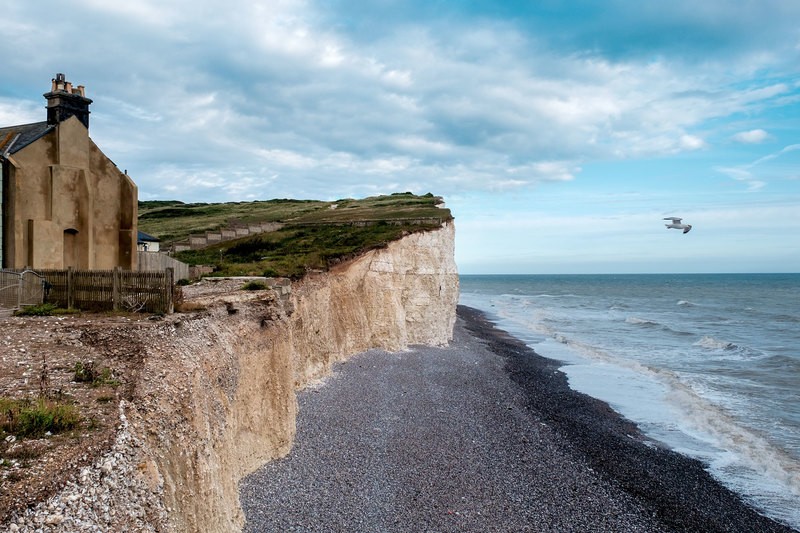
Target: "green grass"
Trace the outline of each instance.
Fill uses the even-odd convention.
[[[326,270],[335,263],[373,249],[384,247],[389,242],[396,240],[409,233],[439,228],[438,221],[427,224],[390,224],[384,221],[365,226],[318,225],[305,227],[287,227],[275,232],[261,234],[211,246],[200,250],[187,251],[176,254],[176,258],[189,264],[215,265],[215,274],[228,276],[241,275],[277,276],[298,279],[310,270]]]
[[[295,218],[308,212],[327,208],[328,204],[324,202],[296,200],[271,200],[251,202],[236,202],[212,204],[201,203],[187,204],[180,202],[139,202],[139,229],[166,242],[185,239],[191,234],[195,234],[218,230],[239,223],[262,222],[274,222]]]
[[[451,218],[450,210],[435,207],[442,200],[430,194],[419,196],[408,193],[397,193],[392,195],[371,197],[359,200],[343,199],[332,202],[305,200],[276,199],[267,201],[187,204],[176,201],[139,201],[139,229],[162,240],[163,244],[188,238],[189,234],[201,234],[207,231],[215,231],[236,223],[282,222],[290,225],[324,223],[348,223],[360,221],[383,221],[434,217],[447,220]]]
[[[191,265],[214,265],[216,275],[247,275],[291,277],[297,279],[310,270],[324,270],[338,262],[372,249],[379,248],[410,233],[435,229],[452,218],[450,210],[437,207],[442,200],[430,194],[418,196],[407,192],[358,200],[343,199],[332,202],[301,200],[277,200],[216,204],[185,204],[173,201],[139,202],[139,229],[165,241],[186,239],[190,234],[214,230],[239,222],[282,222],[285,226],[278,231],[259,234],[217,244],[198,250],[180,252],[174,257]]]
[[[80,418],[77,408],[71,404],[62,403],[40,398],[36,400],[25,399],[17,400],[5,398],[0,398],[0,435],[13,435],[17,437],[27,437],[38,438],[49,432],[53,434],[73,429],[78,425]]]

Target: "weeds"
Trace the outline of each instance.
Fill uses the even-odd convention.
[[[14,312],[14,316],[47,316],[58,315],[77,314],[81,312],[76,309],[69,309],[61,308],[54,304],[50,303],[41,304],[24,307]]]
[[[73,429],[79,424],[80,417],[77,409],[74,405],[56,402],[42,398],[35,400],[28,399],[14,400],[0,397],[0,431],[4,434],[13,435],[17,437],[41,437],[48,432],[54,434]]]
[[[87,383],[93,387],[97,387],[107,385],[114,387],[121,383],[115,378],[112,370],[106,367],[100,369],[96,369],[93,361],[81,362],[79,361],[75,363],[73,381],[80,383]]]

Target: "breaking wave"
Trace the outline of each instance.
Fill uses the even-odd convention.
[[[707,349],[712,350],[726,350],[726,351],[739,349],[739,346],[734,343],[720,340],[714,338],[710,336],[703,336],[701,339],[694,343],[694,345]]]
[[[640,318],[636,317],[629,317],[624,321],[629,324],[638,325],[648,327],[661,327],[661,324],[655,321]]]

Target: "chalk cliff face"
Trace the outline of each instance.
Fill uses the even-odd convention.
[[[205,299],[207,311],[191,315],[175,315],[151,335],[142,381],[135,399],[126,405],[128,440],[134,443],[135,452],[129,460],[140,482],[137,490],[163,495],[157,509],[150,508],[150,522],[161,530],[194,531],[231,531],[242,527],[244,518],[238,503],[238,480],[258,467],[289,452],[295,432],[296,390],[328,373],[334,363],[374,347],[397,352],[412,344],[444,345],[452,338],[459,284],[454,259],[454,228],[451,222],[437,231],[413,234],[337,267],[330,272],[311,275],[292,287],[291,297],[282,299],[269,291],[237,291]]]

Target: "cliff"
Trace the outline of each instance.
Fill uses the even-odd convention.
[[[94,466],[85,468],[62,492],[32,512],[39,523],[49,523],[52,530],[79,530],[92,524],[116,530],[191,531],[228,531],[240,529],[244,519],[238,501],[238,480],[266,462],[288,453],[292,445],[297,411],[295,392],[329,373],[334,363],[374,347],[397,352],[412,344],[444,345],[452,338],[459,282],[454,259],[454,227],[450,222],[438,230],[412,234],[323,273],[313,274],[294,284],[288,298],[273,291],[224,291],[203,295],[198,288],[186,290],[188,302],[205,308],[201,311],[173,316],[156,325],[131,332],[135,339],[126,339],[146,354],[132,398],[120,405],[120,424],[115,444]]]

